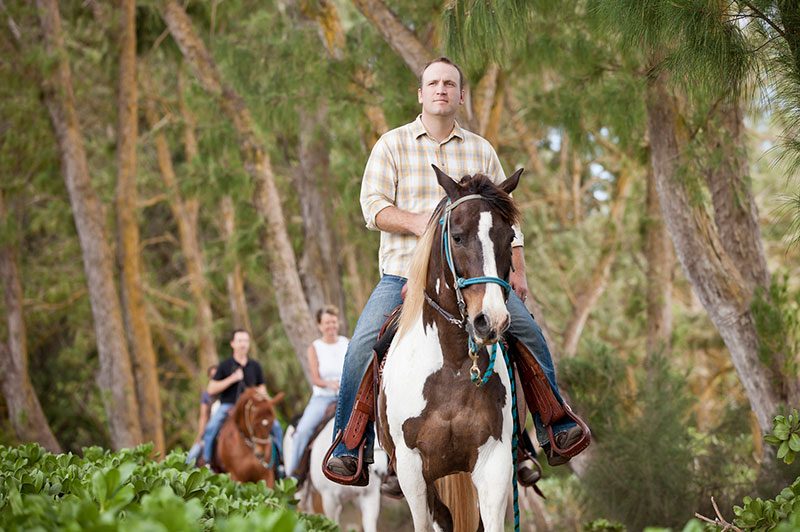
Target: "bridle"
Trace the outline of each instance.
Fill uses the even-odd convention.
[[[441,250],[442,256],[454,279],[454,285],[460,316],[460,320],[445,310],[430,297],[428,293],[424,291],[425,300],[449,322],[465,330],[469,340],[469,355],[473,363],[470,369],[471,380],[479,387],[487,382],[492,373],[498,343],[494,344],[491,353],[489,366],[484,377],[480,379],[480,370],[477,364],[477,353],[479,348],[472,338],[469,329],[469,323],[466,305],[462,292],[463,288],[471,285],[492,283],[500,285],[504,291],[506,302],[511,290],[511,286],[507,280],[491,276],[481,276],[469,278],[463,278],[457,274],[451,251],[452,243],[452,236],[450,226],[450,219],[452,211],[461,204],[467,201],[475,199],[485,199],[479,194],[469,194],[453,202],[448,198],[443,214],[439,221],[442,226],[441,241]]]
[[[271,431],[266,439],[256,436],[254,422],[251,416],[252,409],[256,406],[252,397],[247,400],[245,406],[244,417],[247,434],[237,425],[245,443],[252,449],[254,454],[260,465],[266,469],[270,469],[275,464],[276,452]],[[270,450],[270,456],[269,461],[264,462],[264,453],[260,452],[256,449],[256,445],[265,446]]]

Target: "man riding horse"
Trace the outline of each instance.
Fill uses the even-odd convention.
[[[220,405],[208,420],[203,438],[204,443],[203,456],[205,464],[211,464],[214,440],[228,413],[245,389],[251,387],[256,387],[261,394],[268,396],[262,369],[257,361],[248,357],[251,341],[249,332],[244,329],[235,329],[232,333],[230,342],[233,352],[232,356],[222,361],[218,366],[215,374],[208,384],[207,390],[210,396],[219,395]],[[283,438],[282,430],[277,421],[273,424],[272,431],[273,435],[280,446]],[[282,455],[281,447],[278,453]]]
[[[431,168],[432,163],[456,179],[463,175],[485,174],[495,183],[503,182],[505,176],[495,150],[485,139],[460,127],[454,118],[458,109],[464,102],[463,75],[461,69],[446,57],[439,57],[426,65],[420,74],[418,96],[422,111],[415,121],[384,134],[374,146],[364,173],[360,199],[367,227],[381,232],[379,258],[381,278],[366,304],[357,324],[346,354],[336,414],[334,435],[344,431],[350,421],[360,384],[372,357],[373,345],[387,315],[402,302],[401,292],[406,282],[407,268],[418,237],[424,232],[431,214],[442,197],[442,191]],[[556,410],[560,414],[547,417],[547,427],[537,411],[533,416],[538,440],[546,453],[550,465],[562,465],[588,444],[588,436],[574,420],[560,397],[551,356],[540,328],[524,305],[528,292],[523,251],[523,235],[516,225],[512,256],[512,269],[508,281],[513,290],[507,302],[511,320],[507,333],[516,338],[518,348],[528,353],[516,361],[522,379],[538,376],[538,396],[547,395],[549,411]],[[357,449],[338,442],[325,466],[328,477],[343,483],[365,484],[369,480],[365,474],[355,477],[360,468]],[[364,460],[370,463],[375,433],[370,422],[365,431]],[[539,474],[522,462],[517,474],[522,483],[533,484]],[[397,495],[400,491],[396,478],[389,477],[383,492]],[[521,367],[526,362],[538,367],[527,371]]]

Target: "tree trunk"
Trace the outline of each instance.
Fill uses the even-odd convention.
[[[341,269],[337,252],[339,248],[333,231],[331,202],[328,198],[334,197],[331,191],[324,191],[324,181],[330,178],[330,171],[327,146],[317,125],[325,123],[326,110],[321,104],[317,114],[313,116],[305,109],[299,108],[298,166],[292,174],[292,182],[297,193],[300,205],[304,236],[303,254],[299,262],[301,279],[309,306],[314,313],[328,303],[340,309],[342,331],[347,331],[344,297],[341,281]]]
[[[662,75],[649,82],[647,104],[648,127],[651,141],[651,158],[662,212],[684,272],[729,350],[733,361],[763,432],[768,433],[772,428],[772,417],[777,413],[779,404],[786,401],[771,383],[774,376],[759,360],[758,354],[760,342],[750,307],[752,292],[724,249],[712,222],[703,208],[693,205],[686,191],[675,176],[681,157],[682,143],[686,134],[677,112],[677,101],[667,90]]]
[[[154,132],[153,137],[157,155],[158,165],[167,190],[169,204],[178,228],[180,244],[187,271],[191,296],[196,313],[195,319],[198,350],[197,361],[203,371],[219,362],[214,339],[213,320],[205,274],[205,264],[197,233],[197,202],[185,202],[181,196],[171,157],[168,141],[163,131],[154,129],[159,121],[155,102],[152,98],[152,88],[147,74],[143,69],[141,77],[142,84],[146,94],[145,101],[145,113],[148,123]],[[193,136],[184,139],[186,148],[191,151]]]
[[[622,227],[625,208],[629,193],[631,180],[629,170],[624,170],[618,175],[617,188],[601,246],[600,255],[583,290],[577,296],[577,300],[570,318],[566,325],[564,334],[563,355],[569,358],[576,353],[580,336],[589,315],[599,300],[608,284],[611,272],[611,266],[615,258],[618,244],[618,236]]]
[[[490,63],[483,76],[477,84],[473,93],[473,109],[476,123],[478,127],[476,133],[482,136],[485,136],[495,102],[495,98],[498,86],[498,80],[500,73],[500,67],[495,63]]]
[[[503,113],[505,98],[506,86],[505,77],[501,71],[498,75],[497,86],[495,92],[494,102],[491,109],[487,123],[484,128],[484,138],[493,146],[499,148],[499,141],[501,125],[501,121]],[[509,169],[510,172],[515,169]]]
[[[102,392],[110,429],[112,444],[115,449],[134,446],[142,442],[142,436],[133,375],[125,337],[119,300],[115,287],[112,264],[112,253],[108,244],[106,227],[102,208],[93,191],[80,127],[75,110],[70,68],[62,34],[60,17],[56,0],[36,0],[46,53],[53,59],[53,67],[48,72],[43,84],[43,95],[56,135],[62,162],[62,168],[80,243],[94,321],[99,360],[98,384]]]
[[[737,102],[725,102],[721,104],[718,114],[709,123],[710,149],[712,153],[710,165],[706,172],[706,179],[714,207],[714,218],[721,242],[730,258],[752,290],[769,287],[771,279],[767,266],[758,219],[758,211],[749,182],[749,171],[742,106]]]
[[[28,371],[27,357],[26,330],[24,318],[22,285],[12,242],[4,241],[0,243],[0,280],[4,294],[4,303],[8,332],[8,344],[0,342],[0,387],[7,406],[10,421],[18,440],[22,442],[37,442],[52,453],[60,453],[62,450],[47,421],[31,381]],[[8,218],[0,190],[0,225],[7,226]]]
[[[651,167],[647,172],[647,185],[645,241],[645,253],[647,261],[647,327],[646,350],[648,358],[669,353],[672,328],[672,315],[671,308],[673,279],[672,278],[672,269],[674,262],[674,254],[672,244],[661,213],[655,179]]]
[[[235,210],[231,196],[224,195],[219,203],[222,216],[220,224],[221,232],[226,243],[226,252],[231,268],[226,277],[226,283],[232,315],[233,328],[245,327],[248,331],[252,331],[244,289],[244,280],[236,249],[232,245],[235,235]]]
[[[538,150],[538,140],[529,129],[527,125],[511,88],[505,91],[505,102],[511,116],[511,124],[513,129],[521,141],[528,158],[529,169],[534,176],[540,176],[543,171],[543,165]]]
[[[269,260],[268,267],[283,326],[307,377],[310,382],[310,374],[305,354],[308,346],[316,337],[316,329],[307,303],[304,297],[295,259],[288,234],[270,160],[262,142],[256,135],[251,115],[240,95],[227,85],[223,85],[221,75],[202,42],[196,34],[188,17],[176,0],[166,0],[163,11],[163,16],[172,35],[199,81],[210,95],[216,98],[223,112],[231,122],[239,138],[240,149],[245,168],[255,185],[253,199],[258,215],[265,220],[264,244]]]
[[[136,393],[139,405],[140,423],[144,440],[153,442],[153,452],[163,456],[165,452],[162,416],[156,357],[152,342],[151,330],[146,316],[141,276],[141,263],[139,230],[136,217],[137,191],[136,183],[137,167],[138,116],[136,55],[135,0],[120,0],[121,21],[120,30],[120,53],[118,91],[117,176],[116,206],[118,238],[118,256],[123,314],[136,386]]]

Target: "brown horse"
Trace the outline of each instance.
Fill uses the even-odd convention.
[[[279,393],[272,399],[260,393],[257,388],[251,387],[246,389],[239,398],[220,430],[217,440],[217,458],[224,471],[230,473],[231,479],[242,482],[265,480],[268,487],[273,487],[277,474],[278,458],[277,447],[270,432],[276,417],[274,407],[283,397],[283,392]]]
[[[438,479],[459,473],[468,473],[477,490],[480,517],[486,532],[501,532],[512,475],[512,393],[507,368],[498,343],[511,320],[505,304],[510,287],[506,281],[511,267],[513,225],[520,215],[509,195],[517,185],[521,169],[497,187],[487,176],[464,177],[459,184],[434,166],[438,181],[448,196],[438,207],[417,247],[409,269],[409,287],[396,335],[386,357],[379,397],[379,411],[383,447],[395,457],[396,472],[413,517],[415,532],[452,531],[462,514],[474,512],[475,501],[460,500],[458,509],[444,506],[441,492],[434,484]],[[471,488],[461,493],[471,495]]]

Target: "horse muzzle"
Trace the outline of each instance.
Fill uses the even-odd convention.
[[[493,317],[482,311],[470,320],[472,336],[475,343],[479,345],[492,345],[498,342],[503,333],[507,330],[510,324],[510,316],[507,311],[497,316]]]

